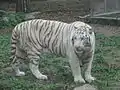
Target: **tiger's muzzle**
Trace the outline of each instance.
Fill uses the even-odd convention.
[[[84,47],[91,47],[90,37],[87,37],[84,41]]]

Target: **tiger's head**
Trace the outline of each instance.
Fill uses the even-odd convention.
[[[87,50],[90,50],[92,45],[90,44],[92,44],[91,41],[91,37],[93,33],[92,31],[92,27],[89,25],[85,23],[81,22],[77,22],[73,23],[73,29],[74,27],[73,34],[71,36],[72,45],[74,48],[75,52],[79,53],[80,52]]]

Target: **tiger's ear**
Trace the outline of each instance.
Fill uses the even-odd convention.
[[[79,25],[75,25],[74,28],[76,29],[80,29],[82,27]]]
[[[90,29],[89,34],[92,34],[94,32],[91,30]]]
[[[77,21],[75,25],[74,23],[74,27],[77,29],[81,29],[80,28],[85,26],[85,23],[80,21]]]
[[[89,34],[92,34],[94,31],[92,27],[90,27],[89,30]]]
[[[78,27],[76,26],[73,27],[76,29],[78,29]]]

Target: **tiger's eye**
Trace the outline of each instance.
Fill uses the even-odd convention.
[[[92,31],[90,31],[89,34],[92,34]]]
[[[82,36],[81,40],[85,39],[83,38]]]
[[[84,32],[80,33],[83,34],[84,34]]]
[[[78,38],[74,37],[74,40]]]

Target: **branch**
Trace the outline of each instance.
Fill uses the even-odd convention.
[[[90,16],[90,14],[83,16],[78,16],[78,18],[83,19],[91,17]]]

